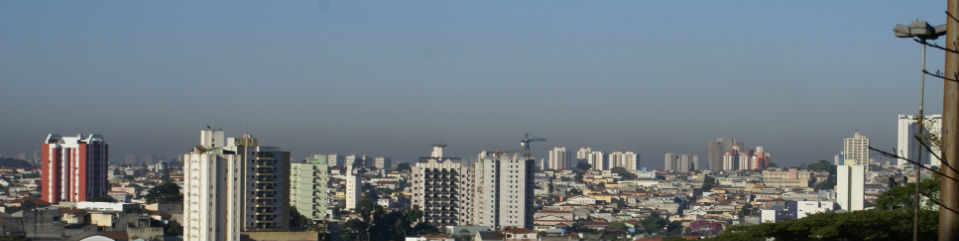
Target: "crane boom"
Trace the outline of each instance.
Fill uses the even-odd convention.
[[[530,147],[530,143],[532,142],[545,141],[548,139],[544,138],[541,138],[533,136],[526,132],[524,137],[521,141],[521,145],[525,151],[525,154],[527,159],[531,158]]]

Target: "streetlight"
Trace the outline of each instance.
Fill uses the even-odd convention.
[[[918,118],[918,127],[920,137],[918,141],[923,141],[923,134],[925,131],[923,123],[925,117],[923,112],[924,96],[924,78],[926,74],[925,64],[926,56],[926,40],[934,40],[946,33],[946,25],[944,24],[934,27],[924,21],[915,20],[908,26],[898,24],[892,29],[896,37],[903,38],[913,38],[922,45],[921,75],[920,82],[920,100]],[[920,201],[920,183],[921,177],[920,173],[921,167],[921,148],[916,147],[916,152],[915,168],[916,176],[916,184],[914,210],[914,227],[913,240],[918,241]]]

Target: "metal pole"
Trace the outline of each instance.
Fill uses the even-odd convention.
[[[959,68],[959,54],[951,51],[945,51],[945,76],[954,80],[944,80],[942,133],[943,151],[943,160],[953,167],[959,166],[959,132],[959,108],[959,82],[955,81]],[[943,168],[939,170],[944,176],[952,178],[941,178],[941,205],[939,211],[939,240],[959,240],[959,215],[948,210],[959,207],[959,194],[957,190],[959,184],[952,179],[959,176],[952,168]],[[959,49],[959,42],[957,38],[959,34],[959,22],[952,17],[959,15],[959,0],[947,0],[947,30],[945,48],[953,50]]]
[[[921,166],[921,149],[917,145],[916,152],[916,163],[915,172],[916,176],[914,212],[914,222],[913,241],[918,241],[919,225],[920,198]],[[920,137],[918,141],[923,141],[925,136],[923,107],[924,103],[924,79],[926,48],[925,41],[923,38],[922,51],[921,71],[920,88],[920,98],[918,126]]]

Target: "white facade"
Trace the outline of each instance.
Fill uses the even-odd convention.
[[[796,218],[799,219],[803,218],[811,214],[820,213],[834,210],[835,203],[832,201],[797,201],[797,214]]]
[[[593,170],[606,170],[610,169],[610,168],[606,159],[602,151],[591,151],[587,157],[587,163],[590,164]]]
[[[640,170],[640,159],[638,154],[634,152],[625,152],[623,155],[623,159],[625,163],[624,169],[625,168],[628,170]]]
[[[916,115],[906,115],[900,114],[898,117],[898,124],[897,155],[914,160],[917,160],[916,156],[917,150],[921,150],[922,153],[927,154],[922,156],[922,161],[929,166],[940,166],[941,161],[926,149],[920,145],[915,136],[920,133],[917,121]],[[941,123],[942,119],[942,115],[937,114],[925,116],[924,124],[926,131],[922,136],[926,143],[931,143],[927,135],[940,136],[942,132]],[[896,168],[903,169],[912,165],[904,159],[898,159]],[[931,144],[927,144],[934,153],[941,153],[939,145]]]
[[[605,164],[601,170],[608,170],[617,167],[621,167],[628,170],[638,170],[640,165],[639,164],[639,159],[638,155],[634,152],[621,152],[617,151],[609,154]]]
[[[225,142],[222,130],[202,130],[201,135],[201,146],[196,147],[192,152],[184,155],[184,187],[183,218],[184,240],[210,241],[221,240],[240,241],[242,199],[240,195],[243,178],[240,174],[241,164],[235,157],[234,153],[223,149]]]
[[[343,155],[334,153],[335,154],[328,154],[326,159],[329,167],[340,167],[345,165],[344,163],[344,159]]]
[[[555,147],[548,152],[548,161],[546,169],[553,170],[563,170],[570,169],[569,166],[568,154],[565,147]]]
[[[472,225],[486,226],[496,229],[509,227],[526,228],[532,228],[533,215],[535,210],[533,206],[534,196],[534,165],[533,160],[525,160],[515,155],[511,157],[501,156],[482,159],[473,164],[472,175],[471,205]]]
[[[379,170],[381,170],[385,172],[389,172],[392,167],[392,161],[390,158],[386,157],[376,157],[374,160],[374,167]]]
[[[359,173],[359,169],[355,168],[351,165],[347,165],[346,178],[346,188],[345,192],[346,198],[345,202],[345,207],[347,210],[351,210],[355,209],[362,197],[361,197],[363,186],[361,178],[361,173]]]
[[[686,173],[698,169],[698,155],[687,154],[683,154],[679,155],[672,153],[666,153],[664,158],[665,164],[665,168],[667,171],[671,171],[679,173]]]
[[[868,149],[870,141],[869,138],[855,131],[853,138],[844,138],[844,145],[843,151],[845,160],[847,165],[860,165],[864,166],[868,168],[870,160],[869,159],[869,149]],[[855,163],[849,163],[849,161],[853,161]]]
[[[576,159],[579,160],[587,160],[591,152],[592,154],[592,149],[588,147],[581,147],[576,153]]]
[[[727,152],[722,155],[722,170],[738,170],[740,160],[739,160],[741,155],[739,151],[738,147],[732,148],[734,149]]]
[[[460,201],[463,193],[460,180],[463,170],[461,164],[449,159],[444,159],[443,154],[444,145],[435,145],[430,158],[417,162],[411,169],[412,204],[423,210],[423,221],[436,226],[457,226],[461,219],[460,212],[464,211]]]
[[[846,165],[837,166],[837,201],[842,209],[849,211],[864,210],[864,195],[865,173],[865,166],[861,165],[850,165],[850,163],[854,163],[854,160],[845,160]]]

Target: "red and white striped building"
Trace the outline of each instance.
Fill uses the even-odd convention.
[[[66,137],[51,133],[45,139],[42,145],[41,154],[42,169],[41,178],[41,193],[42,200],[52,203],[58,203],[62,201],[73,202],[86,201],[95,197],[106,196],[109,189],[109,185],[107,177],[108,163],[108,147],[101,135],[91,134],[85,138],[81,135]]]

